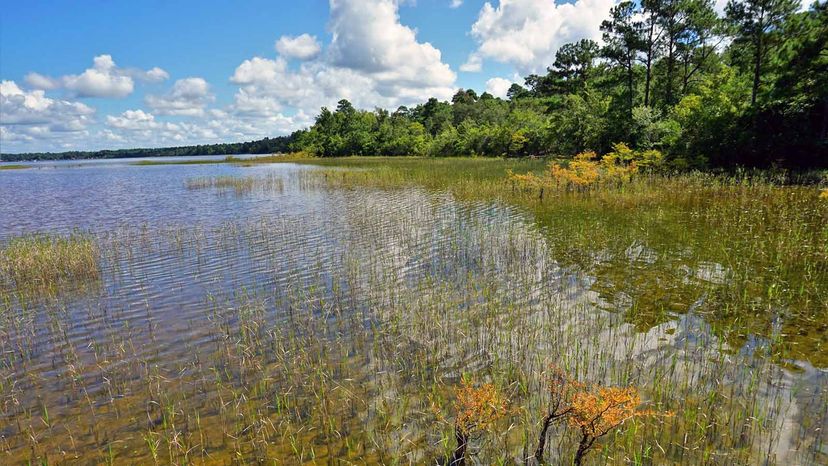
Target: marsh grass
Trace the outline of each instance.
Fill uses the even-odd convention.
[[[192,165],[211,164],[234,163],[239,163],[245,160],[232,156],[228,156],[223,159],[205,160],[142,160],[130,163],[131,165],[138,166],[175,165]]]
[[[75,232],[68,235],[36,234],[13,237],[0,246],[0,275],[20,289],[33,288],[52,287],[64,282],[96,280],[100,277],[99,258],[99,250],[94,238],[88,234]]]
[[[284,180],[278,176],[271,175],[263,177],[243,177],[231,176],[203,177],[188,179],[185,183],[186,188],[192,190],[206,189],[210,188],[220,191],[227,191],[231,190],[237,194],[249,193],[255,189],[266,190],[281,192],[284,190]]]
[[[15,170],[31,168],[32,167],[28,165],[16,164],[0,164],[0,170]]]
[[[594,465],[665,464],[823,464],[828,430],[828,382],[818,369],[822,348],[809,336],[780,336],[781,329],[805,315],[801,304],[780,288],[773,301],[790,309],[769,320],[765,307],[744,307],[767,296],[739,274],[750,270],[776,282],[755,264],[787,263],[787,259],[761,253],[736,261],[744,245],[714,246],[727,233],[739,240],[788,238],[797,217],[784,206],[796,201],[820,214],[808,190],[778,193],[775,186],[711,185],[681,178],[692,199],[657,186],[666,179],[641,180],[620,190],[539,198],[505,183],[505,169],[542,169],[545,161],[453,160],[370,160],[320,161],[329,167],[302,173],[298,184],[310,197],[330,189],[330,209],[204,226],[133,227],[101,234],[98,243],[106,285],[99,296],[70,297],[42,303],[0,292],[0,454],[5,462],[40,464],[59,458],[78,463],[217,464],[433,464],[451,457],[457,448],[458,390],[467,376],[506,395],[509,410],[502,410],[488,389],[479,398],[499,407],[484,431],[467,437],[469,463],[524,464],[537,448],[545,413],[550,413],[549,364],[590,386],[638,387],[644,408],[675,412],[674,416],[626,422],[602,438],[583,461]],[[553,465],[571,462],[580,442],[579,430],[556,424],[549,427],[544,457]],[[813,218],[795,238],[817,248],[812,230],[820,231]],[[799,256],[821,277],[812,249]],[[709,191],[727,197],[733,208],[701,195]],[[821,296],[822,285],[807,285],[802,296]],[[738,222],[750,232],[716,222]]]

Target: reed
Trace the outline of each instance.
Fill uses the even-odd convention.
[[[206,189],[210,188],[220,191],[229,191],[231,190],[237,194],[249,193],[255,189],[265,189],[280,192],[284,190],[284,183],[282,178],[277,176],[252,177],[220,176],[218,177],[201,177],[188,179],[185,183],[186,188],[192,190]]]
[[[75,232],[68,235],[35,234],[13,237],[5,242],[0,250],[0,275],[19,288],[50,287],[62,282],[94,280],[100,278],[99,257],[99,249],[93,237],[88,234]]]

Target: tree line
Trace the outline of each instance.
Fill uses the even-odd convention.
[[[505,98],[460,88],[448,103],[434,98],[411,108],[360,110],[344,99],[332,110],[323,107],[311,127],[286,136],[244,143],[153,149],[3,155],[2,160],[96,158],[258,153],[301,151],[324,157],[360,155],[503,156],[571,156],[589,151],[606,155],[620,142],[636,151],[659,151],[674,168],[717,166],[828,166],[828,7],[818,1],[801,12],[799,0],[730,0],[723,16],[716,13],[713,0],[625,0],[611,9],[600,27],[603,45],[587,39],[563,45],[545,74],[533,74],[512,85]]]
[[[461,88],[448,103],[434,98],[412,108],[357,110],[346,100],[341,100],[333,111],[323,108],[311,128],[295,133],[291,148],[321,156],[390,155],[570,156],[589,151],[605,154],[621,141],[636,150],[659,150],[674,167],[733,166],[824,166],[828,164],[828,14],[825,3],[816,3],[802,12],[798,0],[731,0],[722,16],[715,12],[713,0],[642,0],[638,2],[625,1],[612,8],[600,27],[604,45],[586,39],[562,46],[546,73],[526,76],[523,85],[513,84],[504,99]]]
[[[199,145],[161,148],[141,148],[92,151],[72,151],[56,153],[49,152],[37,153],[4,154],[0,155],[0,160],[5,161],[48,160],[108,159],[113,158],[133,158],[173,156],[220,155],[251,154],[263,154],[282,153],[290,150],[290,145],[293,140],[293,136],[281,136],[272,138],[266,138],[255,141],[235,143],[223,143],[207,145]]]

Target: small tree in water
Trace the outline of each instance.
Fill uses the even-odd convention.
[[[605,387],[597,384],[588,386],[571,378],[562,370],[553,366],[548,377],[549,404],[543,420],[537,448],[535,452],[535,459],[540,463],[544,463],[544,455],[548,428],[556,421],[566,419],[569,426],[580,431],[579,445],[573,461],[575,465],[580,466],[586,454],[594,445],[596,441],[627,421],[637,417],[647,417],[661,414],[667,416],[672,414],[640,409],[641,401],[638,389],[631,387]]]
[[[568,418],[569,425],[580,430],[581,435],[578,448],[574,458],[574,465],[581,465],[584,457],[596,441],[627,421],[637,417],[653,416],[659,414],[652,410],[638,410],[641,402],[638,390],[632,386],[624,388],[595,386],[592,390],[575,391],[572,399],[571,412]]]
[[[583,385],[567,375],[565,371],[555,366],[550,366],[547,381],[547,385],[549,400],[542,424],[541,432],[539,436],[538,443],[535,453],[535,458],[539,463],[543,463],[547,436],[549,427],[555,422],[568,416],[572,411],[571,401],[575,391],[583,389]]]
[[[464,466],[468,443],[473,433],[491,429],[495,423],[507,413],[507,401],[491,382],[475,388],[470,380],[464,379],[459,387],[455,389],[455,398],[454,407],[456,414],[454,426],[454,431],[456,442],[456,446],[449,462],[450,466]]]

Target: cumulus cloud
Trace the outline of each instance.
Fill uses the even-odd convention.
[[[270,57],[252,57],[242,61],[232,73],[229,81],[238,86],[232,104],[222,108],[210,108],[214,98],[207,82],[197,77],[179,79],[166,93],[149,94],[145,98],[146,109],[133,109],[105,117],[99,126],[92,128],[92,140],[103,141],[106,146],[122,147],[172,145],[247,140],[287,133],[310,125],[321,106],[334,107],[339,99],[347,99],[360,108],[384,107],[389,108],[421,102],[430,97],[449,99],[455,91],[456,74],[442,59],[441,52],[430,43],[418,40],[416,31],[401,23],[398,10],[402,0],[331,0],[328,27],[331,37],[330,44],[324,49],[317,38],[308,34],[280,37],[274,44],[277,53]],[[161,68],[145,70],[118,67],[110,55],[95,56],[94,65],[80,74],[53,78],[32,73],[26,79],[33,97],[45,98],[45,90],[64,88],[71,95],[79,97],[124,97],[133,92],[137,81],[157,82],[170,78]],[[12,137],[7,128],[2,131],[4,140]]]
[[[134,82],[130,76],[120,73],[110,55],[101,55],[94,58],[93,67],[86,70],[79,75],[71,75],[63,77],[63,86],[72,91],[79,97],[93,97],[122,98],[131,94],[134,88]]]
[[[107,141],[112,147],[153,147],[169,145],[185,145],[237,141],[256,139],[277,134],[285,134],[306,126],[313,120],[301,112],[291,115],[276,114],[263,118],[244,118],[232,111],[217,109],[206,110],[200,118],[189,121],[163,121],[151,113],[140,109],[132,109],[119,114],[107,116],[106,127],[97,133],[98,138]]]
[[[513,81],[506,79],[498,77],[490,78],[486,83],[486,91],[495,96],[496,97],[505,98],[507,94],[508,89],[513,85]]]
[[[452,85],[456,76],[449,66],[441,61],[441,52],[429,43],[418,42],[414,30],[400,23],[397,2],[393,0],[331,0],[331,12],[330,29],[333,36],[329,51],[334,65],[366,73],[386,87],[408,86],[441,87]]]
[[[321,46],[315,37],[306,33],[295,37],[285,35],[276,41],[275,48],[280,55],[290,58],[295,58],[301,60],[308,60],[317,56],[321,51]]]
[[[472,53],[468,58],[465,63],[460,66],[460,70],[466,72],[477,72],[481,71],[483,61],[481,57],[478,53]]]
[[[51,90],[56,88],[60,86],[60,82],[47,76],[46,76],[33,72],[27,74],[24,78],[24,80],[28,86],[35,89],[46,90]]]
[[[450,8],[458,8],[463,4],[463,0],[451,0],[450,4]]]
[[[93,123],[94,109],[82,103],[49,98],[42,89],[27,91],[21,88],[13,81],[1,81],[0,86],[0,141],[5,147],[45,140],[59,140],[65,142],[85,137],[88,126]]]
[[[479,60],[490,59],[515,66],[522,73],[542,71],[553,63],[555,53],[561,45],[585,38],[600,40],[601,34],[599,28],[602,21],[607,18],[611,7],[615,5],[616,0],[578,0],[573,3],[559,3],[554,0],[501,0],[496,7],[488,2],[484,4],[471,30],[471,34],[478,43],[478,49],[471,54],[466,67],[472,69]]]
[[[326,52],[314,51],[315,59],[309,59],[291,68],[287,58],[297,57],[293,46],[300,40],[306,44],[309,57],[313,37],[306,35],[278,39],[277,46],[280,55],[274,58],[254,57],[242,62],[231,77],[231,82],[239,85],[232,111],[241,116],[254,117],[278,116],[288,107],[297,109],[304,114],[315,114],[321,106],[333,107],[339,99],[348,99],[357,107],[379,107],[393,108],[399,105],[419,102],[433,96],[447,100],[453,94],[456,75],[441,59],[441,52],[431,44],[418,41],[414,30],[400,23],[397,1],[392,0],[330,0],[331,14],[329,24],[332,40]]]
[[[1,81],[0,86],[0,125],[7,126],[21,126],[38,127],[34,132],[77,131],[84,129],[90,122],[96,110],[82,103],[53,99],[46,96],[43,90],[24,91],[13,81]]]
[[[164,115],[197,116],[202,115],[207,105],[214,100],[214,96],[210,93],[208,84],[203,78],[197,77],[191,77],[177,80],[170,91],[164,95],[150,95],[146,96],[145,101],[149,107],[159,114]]]
[[[93,66],[80,74],[63,76],[58,78],[54,78],[31,72],[24,78],[26,83],[34,89],[49,90],[60,88],[65,88],[77,97],[124,98],[133,92],[136,80],[153,83],[163,81],[169,78],[169,74],[163,69],[156,67],[146,71],[135,68],[119,68],[110,55],[104,54],[93,58]]]

